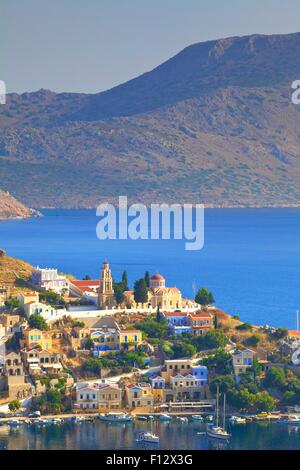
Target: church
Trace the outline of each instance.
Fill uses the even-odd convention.
[[[150,279],[150,284],[148,290],[148,299],[147,303],[141,304],[136,304],[134,297],[134,290],[128,290],[124,292],[125,298],[124,307],[131,308],[155,308],[159,307],[163,310],[174,309],[180,309],[182,306],[182,296],[180,290],[176,287],[166,287],[166,282],[164,277],[156,272]],[[101,271],[99,284],[98,301],[99,308],[112,308],[116,305],[114,294],[112,273],[111,272],[108,261],[104,261]]]

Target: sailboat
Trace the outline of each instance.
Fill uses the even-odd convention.
[[[227,432],[225,427],[226,423],[225,420],[226,416],[225,412],[226,404],[226,396],[224,393],[223,414],[223,427],[219,427],[219,387],[217,387],[217,393],[216,414],[216,425],[210,425],[212,424],[207,425],[207,430],[206,432],[208,437],[221,440],[229,440],[229,439],[231,435]]]

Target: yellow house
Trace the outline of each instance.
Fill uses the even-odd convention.
[[[248,369],[249,369],[253,366],[254,356],[255,352],[249,349],[244,349],[246,350],[237,350],[232,356],[233,367],[236,378],[237,377],[242,373],[246,373]]]
[[[143,409],[143,411],[152,411],[154,402],[154,399],[151,386],[150,384],[146,384],[142,383],[144,384],[132,385],[126,386],[125,391],[125,401],[127,405],[130,409]]]
[[[21,307],[25,308],[24,307],[24,306],[32,302],[39,302],[39,293],[35,291],[31,292],[25,292],[18,295],[17,297],[20,302]]]
[[[46,331],[44,331],[37,329],[29,329],[31,328],[24,330],[24,339],[20,342],[24,344],[23,345],[22,347],[31,348],[38,345],[43,349],[50,350],[52,349],[52,338],[50,333]]]
[[[142,342],[142,334],[141,330],[120,330],[119,333],[119,343],[122,349],[130,349],[128,348],[133,347],[135,348],[141,344]]]

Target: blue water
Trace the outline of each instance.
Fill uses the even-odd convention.
[[[62,272],[71,273],[80,278],[86,274],[97,277],[102,263],[106,257],[109,261],[115,278],[119,279],[124,269],[128,271],[129,280],[131,284],[147,270],[163,274],[167,280],[167,286],[178,286],[185,296],[193,296],[193,282],[199,287],[206,286],[212,290],[218,306],[232,314],[239,314],[243,320],[259,324],[269,324],[291,328],[295,328],[296,309],[300,307],[300,209],[212,209],[205,212],[205,245],[201,251],[185,251],[183,241],[175,240],[126,240],[122,241],[112,240],[100,241],[96,236],[96,225],[98,221],[94,210],[43,210],[44,217],[22,221],[6,221],[0,223],[0,245],[11,255],[44,267],[58,267]]]

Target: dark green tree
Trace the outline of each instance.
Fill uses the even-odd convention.
[[[123,291],[129,290],[128,289],[128,280],[127,271],[124,271],[122,275],[122,285]]]
[[[122,304],[125,300],[125,297],[122,283],[117,283],[115,284],[114,285],[114,295],[117,306],[118,305]]]
[[[91,276],[87,274],[83,277],[83,280],[91,280]]]
[[[137,280],[134,285],[134,298],[137,303],[146,303],[148,300],[148,295],[147,286],[144,278],[140,278],[142,279]]]
[[[31,315],[28,321],[29,325],[31,328],[35,328],[41,330],[48,330],[48,325],[44,318],[39,314],[34,314],[32,315]]]
[[[146,271],[145,274],[144,278],[147,286],[149,289],[150,285],[150,275],[149,271]]]
[[[206,288],[204,287],[199,290],[195,297],[195,302],[203,306],[206,306],[214,303],[215,301],[215,300],[212,293]]]

